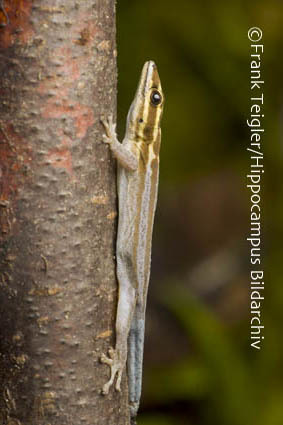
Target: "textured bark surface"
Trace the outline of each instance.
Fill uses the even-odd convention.
[[[101,141],[102,127],[99,121],[101,117],[116,109],[116,94],[115,4],[114,0],[12,0],[2,2],[4,9],[0,10],[0,220],[0,330],[0,425],[128,424],[126,383],[124,377],[122,394],[112,392],[105,398],[99,392],[108,378],[109,368],[99,363],[99,357],[115,341],[113,332],[116,306],[116,289],[114,251],[116,216],[115,166],[108,149]]]

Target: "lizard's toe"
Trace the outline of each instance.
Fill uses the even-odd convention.
[[[121,381],[122,373],[121,368],[118,372],[118,374],[115,387],[116,391],[120,392],[121,390]]]
[[[103,387],[101,391],[102,396],[103,395],[107,395],[109,393],[109,389],[110,387],[109,383],[106,383]]]
[[[100,358],[100,360],[101,362],[106,364],[110,366],[112,366],[113,362],[113,359],[108,357],[104,354],[102,354]]]
[[[102,139],[103,137],[103,142],[109,144],[111,143],[111,140],[108,136],[108,135],[103,134]]]
[[[113,360],[115,356],[115,351],[111,346],[108,350],[109,357]]]

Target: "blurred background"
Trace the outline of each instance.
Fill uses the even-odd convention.
[[[122,140],[128,108],[134,95],[143,63],[150,58],[157,63],[166,100],[163,118],[159,199],[154,228],[152,267],[147,316],[143,393],[138,425],[247,425],[283,425],[283,325],[282,233],[283,201],[282,197],[283,109],[282,76],[283,6],[281,1],[214,1],[122,0],[117,3],[118,82],[118,129]],[[262,232],[264,236],[263,251],[265,279],[265,298],[261,313],[264,327],[262,350],[250,348],[250,246],[246,240],[250,230],[250,203],[246,175],[249,171],[250,159],[247,150],[250,136],[246,121],[250,113],[250,42],[247,35],[248,29],[254,26],[262,28],[264,49],[261,66],[264,78],[264,169]]]

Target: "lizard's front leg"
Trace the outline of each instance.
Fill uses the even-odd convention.
[[[121,166],[126,169],[130,171],[135,171],[138,166],[138,161],[136,155],[135,155],[121,143],[118,141],[116,133],[116,125],[113,121],[113,117],[114,116],[110,115],[107,120],[102,119],[101,121],[103,125],[105,130],[105,134],[103,136],[103,142],[108,144],[112,152]]]

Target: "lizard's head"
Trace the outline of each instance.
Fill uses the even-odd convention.
[[[163,108],[164,100],[164,96],[162,91],[161,84],[156,65],[153,61],[148,61],[144,64],[135,97],[130,108],[128,115],[128,129],[130,129],[130,137],[134,137],[138,141],[143,141],[149,144],[160,138],[160,124]]]

